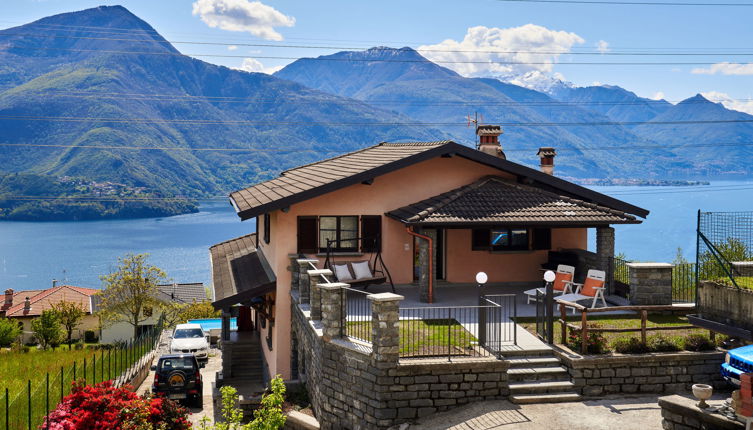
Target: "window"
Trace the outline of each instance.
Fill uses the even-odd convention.
[[[528,229],[520,228],[497,227],[488,229],[472,229],[472,250],[506,251],[517,250],[529,250],[529,239],[530,233]],[[542,242],[545,241],[542,234]]]
[[[362,242],[361,246],[363,252],[378,252],[381,248],[381,216],[377,215],[375,216],[365,215],[361,217],[361,232]]]
[[[342,252],[350,252],[358,250],[358,240],[347,240],[350,239],[357,239],[359,230],[358,227],[358,216],[323,216],[319,218],[319,244],[320,252],[326,252],[329,240],[331,244],[332,250]]]
[[[302,216],[298,218],[298,234],[297,238],[298,246],[298,253],[311,254],[318,252],[318,218],[314,216]]]
[[[268,244],[270,243],[271,228],[270,215],[267,213],[265,213],[263,219],[263,234],[264,232],[263,238],[265,243]]]

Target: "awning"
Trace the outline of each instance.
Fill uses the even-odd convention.
[[[274,291],[276,286],[276,278],[274,274],[261,251],[256,249],[256,235],[252,234],[214,245],[210,249],[213,279],[214,298],[213,306],[218,309],[226,308],[239,303],[245,303],[255,298]]]

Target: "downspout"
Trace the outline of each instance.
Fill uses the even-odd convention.
[[[428,302],[433,304],[433,279],[434,275],[433,270],[433,240],[431,237],[417,233],[412,230],[412,227],[408,226],[405,230],[412,236],[424,239],[428,241],[429,260],[428,271],[428,285],[429,289],[428,296]]]

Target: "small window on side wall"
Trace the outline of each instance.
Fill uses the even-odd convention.
[[[266,244],[269,244],[271,239],[271,228],[270,215],[267,213],[265,213],[263,219],[263,239]]]
[[[361,229],[362,245],[361,243],[362,252],[378,252],[381,248],[381,216],[377,215],[363,215],[361,218]]]
[[[309,254],[313,254],[318,252],[318,221],[316,216],[298,216],[298,234],[297,238],[298,246],[298,253]]]

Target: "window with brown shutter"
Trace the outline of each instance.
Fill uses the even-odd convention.
[[[551,229],[547,228],[537,228],[532,230],[533,237],[532,242],[532,250],[551,250]]]
[[[270,216],[268,213],[264,213],[263,221],[264,242],[269,245],[271,238],[271,227]]]
[[[490,250],[490,229],[472,229],[472,250]]]
[[[362,215],[361,221],[362,252],[378,252],[381,248],[381,216],[377,215]]]
[[[297,243],[298,253],[311,254],[318,252],[318,233],[317,216],[298,216],[298,228]]]

